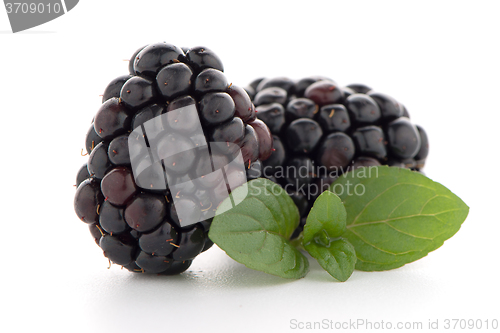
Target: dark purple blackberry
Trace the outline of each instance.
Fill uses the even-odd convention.
[[[245,135],[245,125],[241,118],[235,117],[230,120],[212,128],[209,132],[209,137],[210,141],[215,142],[226,142],[230,143],[239,144],[243,139]]]
[[[156,78],[156,82],[158,90],[163,97],[168,100],[185,94],[189,91],[192,81],[193,73],[190,67],[183,63],[174,63],[168,65],[161,69]]]
[[[304,97],[308,98],[320,106],[331,104],[342,103],[344,100],[344,96],[343,92],[334,81],[325,80],[321,80],[312,84],[306,89],[304,93]]]
[[[350,84],[346,86],[346,87],[352,90],[357,93],[363,94],[367,94],[368,93],[373,89],[368,86],[363,84]]]
[[[182,261],[172,261],[172,263],[169,268],[161,273],[159,274],[164,275],[176,275],[181,273],[185,271],[189,268],[192,263],[192,260],[184,260]],[[208,236],[206,239],[208,240]]]
[[[123,233],[124,232],[130,230],[130,228],[124,218],[124,208],[115,206],[108,201],[104,201],[99,210],[99,223],[100,227],[110,235]]]
[[[165,256],[152,255],[141,251],[138,255],[135,260],[136,265],[138,266],[143,270],[148,273],[157,274],[161,273],[167,270],[172,264],[173,260]]]
[[[256,91],[258,86],[265,78],[261,77],[262,78],[258,78],[252,81],[248,86],[249,87],[253,89],[255,91]]]
[[[90,154],[95,147],[103,140],[95,131],[93,123],[92,124],[89,129],[86,136],[85,145],[87,153]]]
[[[248,166],[259,158],[259,140],[256,132],[254,128],[250,125],[246,125],[245,130],[245,134],[240,144],[241,150],[242,155],[244,163]]]
[[[286,94],[292,96],[295,92],[295,82],[292,80],[286,77],[276,77],[278,78],[264,79],[258,83],[259,84],[255,87],[256,91],[260,91],[267,88],[272,87],[278,87],[285,90],[288,93]]]
[[[409,112],[408,111],[404,105],[402,105],[402,116],[405,117],[410,118]]]
[[[318,111],[318,107],[312,100],[305,98],[298,98],[290,100],[286,108],[286,116],[288,121],[292,121],[296,119],[303,118],[313,118]]]
[[[352,138],[355,144],[358,155],[367,156],[371,156],[376,158],[382,160],[386,159],[387,154],[384,134],[381,128],[376,126],[367,126],[365,127],[361,127],[352,133]]]
[[[128,68],[130,76],[131,75],[137,75],[134,68],[134,64],[136,60],[138,55],[147,45],[144,46],[140,48],[139,48],[134,52],[129,61]]]
[[[414,158],[420,149],[420,136],[416,127],[412,124],[408,118],[402,117],[389,123],[387,127],[387,137],[389,150],[391,154],[400,159]]]
[[[116,98],[120,97],[120,93],[122,88],[126,81],[132,77],[131,75],[124,75],[118,77],[109,83],[105,90],[103,94],[102,103],[114,97]]]
[[[280,134],[282,129],[283,125],[285,125],[285,110],[282,104],[277,103],[273,103],[269,104],[266,104],[255,107],[258,115],[258,118],[262,120],[270,129],[271,133],[276,134]]]
[[[115,137],[110,143],[108,149],[108,157],[111,163],[115,165],[130,165],[130,159],[128,141],[128,136],[129,135],[125,134],[120,136]]]
[[[343,87],[341,88],[342,90],[344,95],[344,99],[346,99],[350,96],[358,93],[352,89],[348,87]]]
[[[162,223],[167,213],[167,205],[164,197],[162,196],[149,193],[139,193],[126,207],[124,213],[125,219],[130,227],[140,232],[147,232],[152,230]]]
[[[279,136],[273,134],[273,148],[272,153],[268,159],[263,162],[263,173],[264,177],[269,178],[274,176],[283,166],[286,159],[286,151],[284,146]]]
[[[421,141],[420,149],[419,150],[417,154],[414,158],[415,159],[417,164],[416,167],[419,170],[423,168],[425,164],[425,162],[429,152],[429,143],[427,134],[424,129],[420,126],[416,125]]]
[[[104,196],[106,200],[115,205],[119,206],[123,206],[127,204],[134,196],[136,194],[137,188],[133,178],[132,172],[129,168],[125,167],[116,167],[109,171],[103,178],[101,182],[101,191]]]
[[[172,259],[179,261],[186,260],[190,260],[196,257],[203,250],[205,243],[205,236],[203,228],[196,226],[190,230],[183,231],[178,241],[177,248],[172,254]]]
[[[205,232],[205,241],[204,246],[201,252],[203,253],[204,252],[211,248],[214,244],[212,240],[208,237],[208,232]]]
[[[103,95],[103,103],[95,117],[85,139],[85,149],[89,155],[87,163],[78,170],[74,206],[77,216],[88,225],[91,235],[109,260],[133,272],[169,275],[184,272],[198,254],[214,245],[207,237],[214,213],[220,203],[234,187],[261,176],[263,164],[273,151],[271,132],[265,123],[256,119],[255,106],[245,90],[230,83],[224,75],[222,62],[214,52],[205,47],[181,48],[165,43],[156,43],[137,49],[129,63],[129,75],[120,76],[109,83]],[[277,80],[285,88],[284,95],[293,91],[293,81]],[[245,161],[239,169],[234,163],[234,158],[240,150]],[[225,169],[224,178],[217,170]]]
[[[201,46],[197,46],[190,49],[186,54],[186,60],[188,65],[196,71],[199,72],[206,68],[212,68],[223,72],[224,68],[222,63],[219,57],[211,50],[205,47]]]
[[[235,116],[241,118],[245,122],[249,122],[255,120],[256,116],[255,108],[250,98],[243,88],[231,85],[227,88],[226,92],[230,95],[233,100],[235,104]]]
[[[134,59],[133,69],[136,75],[145,76],[154,79],[160,70],[166,65],[178,62],[185,57],[183,50],[173,45],[166,43],[156,43],[144,47],[137,55]]]
[[[108,146],[105,142],[101,142],[93,149],[89,157],[87,165],[89,174],[93,177],[97,179],[102,179],[106,173],[113,166],[109,159],[108,152]]]
[[[91,177],[88,171],[87,164],[88,163],[84,163],[77,173],[76,181],[76,185],[77,187],[85,180]]]
[[[257,87],[263,79],[264,78],[260,78],[253,80],[248,86],[244,87],[244,89],[247,93],[249,97],[253,100],[256,92]]]
[[[200,72],[196,78],[194,82],[194,86],[196,95],[202,95],[209,92],[225,92],[229,85],[229,84],[225,76],[221,71],[211,68],[207,68]]]
[[[90,178],[83,181],[77,188],[74,200],[74,205],[75,211],[77,215],[83,222],[88,223],[94,223],[98,222],[99,216],[99,208],[104,200],[104,198],[100,190],[100,184],[98,180],[94,178]]]
[[[316,197],[330,186],[341,174],[360,167],[376,166],[383,164],[419,170],[423,167],[428,151],[427,137],[422,128],[413,126],[403,115],[408,115],[406,108],[390,96],[373,91],[371,87],[361,84],[352,84],[342,88],[333,81],[324,77],[308,77],[296,82],[294,88],[289,87],[289,79],[280,78],[255,80],[249,87],[255,94],[254,100],[258,118],[267,124],[273,135],[273,150],[270,156],[262,165],[263,176],[285,186],[300,208],[301,216],[306,217]],[[292,168],[301,168],[307,171],[303,178],[290,173]],[[297,200],[297,195],[292,193],[299,193],[305,196],[308,201],[307,210],[304,204]]]
[[[144,233],[140,236],[139,241],[139,246],[141,250],[152,255],[166,256],[175,251],[178,240],[178,233],[171,223],[166,221],[159,227],[153,231],[148,233]]]
[[[402,107],[396,100],[389,96],[381,93],[371,91],[366,94],[376,101],[380,109],[382,118],[386,122],[388,122],[403,116],[403,111]]]
[[[95,117],[94,122],[94,128],[96,133],[104,140],[116,137],[116,136],[127,132],[130,127],[131,119],[131,112],[120,102],[119,98],[113,97],[102,104]]]
[[[340,132],[336,132],[327,135],[319,145],[316,157],[317,163],[328,170],[339,174],[343,174],[343,169],[347,167],[355,155],[355,147],[351,137],[344,133]]]
[[[120,104],[122,103],[126,105],[129,109],[138,109],[145,106],[154,101],[157,94],[156,89],[151,80],[142,77],[134,76],[127,81],[123,86],[120,93]],[[97,127],[96,130],[99,134]]]
[[[303,97],[306,89],[312,84],[319,81],[324,80],[328,80],[327,78],[319,76],[314,76],[312,77],[304,78],[295,83],[295,95],[298,97]]]
[[[99,245],[100,240],[103,235],[106,234],[99,225],[98,223],[88,224],[90,233],[97,245]]]
[[[100,238],[99,245],[103,251],[104,256],[116,264],[124,266],[129,264],[133,262],[136,258],[137,247],[136,243],[133,238],[129,235],[118,235],[114,236],[108,235],[104,235]]]
[[[313,151],[323,136],[323,132],[319,124],[313,120],[305,118],[301,118],[295,120],[291,122],[287,129],[285,133],[288,145],[291,151],[297,153],[303,153],[307,154]]]
[[[272,153],[273,149],[273,141],[271,133],[269,129],[265,123],[261,119],[257,119],[248,123],[256,132],[258,140],[259,148],[259,153],[258,158],[261,160],[267,160]]]
[[[350,128],[351,124],[349,115],[345,106],[341,104],[330,104],[321,107],[315,118],[318,123],[320,124],[323,129],[324,133],[328,133],[340,131],[343,132],[347,131]]]
[[[278,103],[283,104],[287,101],[287,93],[284,89],[277,87],[270,87],[259,91],[254,98],[254,104],[258,106],[264,104]]]
[[[233,100],[230,95],[224,92],[212,92],[204,95],[199,104],[200,110],[199,109],[201,119],[203,124],[207,126],[212,126],[223,123],[233,118],[235,111],[235,105]]]
[[[381,117],[381,113],[379,108],[376,102],[370,97],[364,94],[356,93],[346,98],[346,107],[349,112],[352,121],[358,124],[373,124],[377,122]]]

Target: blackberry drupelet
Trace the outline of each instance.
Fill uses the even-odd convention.
[[[233,85],[225,78],[222,62],[216,54],[206,47],[182,48],[166,43],[157,43],[141,47],[131,56],[127,74],[112,80],[105,89],[101,105],[86,136],[85,148],[89,156],[88,160],[78,171],[74,205],[77,216],[88,225],[93,238],[110,262],[123,266],[129,271],[169,275],[183,273],[197,255],[214,245],[207,237],[212,218],[209,213],[215,211],[219,202],[213,202],[214,197],[223,198],[222,194],[231,190],[213,170],[228,166],[226,176],[230,184],[240,184],[249,179],[260,177],[263,164],[271,155],[273,140],[271,131],[263,121],[257,120],[255,107],[245,89]],[[134,161],[140,161],[143,171],[159,167],[162,173],[170,175],[176,180],[175,194],[163,179],[151,180],[151,187],[145,186],[132,173]],[[294,86],[293,82],[267,82],[271,88],[268,94],[261,93],[263,99],[281,101]],[[180,159],[175,155],[162,159],[163,164],[149,164],[140,151],[141,139],[160,156],[173,152],[184,153]],[[189,154],[194,149],[208,145],[209,141],[219,143],[210,152],[208,169],[199,156]],[[234,158],[235,148],[240,146],[246,170],[237,170],[229,164]],[[185,226],[176,209],[188,210],[191,218],[199,222]],[[171,111],[194,105],[197,114]],[[143,128],[148,137],[133,136],[134,130]],[[207,175],[189,182],[191,175]],[[275,84],[279,84],[281,91],[273,91]],[[202,131],[196,132],[200,123]]]
[[[342,174],[356,168],[368,166],[387,165],[408,168],[419,171],[424,167],[429,145],[427,135],[422,127],[411,124],[407,109],[392,97],[375,91],[371,87],[361,84],[351,84],[342,88],[334,81],[324,77],[317,76],[302,79],[292,84],[290,79],[281,77],[272,79],[262,78],[255,80],[245,89],[254,95],[253,101],[258,112],[256,117],[267,124],[272,134],[274,149],[268,160],[264,161],[262,165],[263,176],[284,186],[299,208],[302,218],[306,217],[316,197]]]

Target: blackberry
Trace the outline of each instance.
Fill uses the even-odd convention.
[[[401,159],[409,159],[415,157],[419,151],[421,146],[421,141],[419,133],[416,127],[405,117],[401,117],[394,120],[387,125],[387,136],[389,143],[389,149],[394,156]]]
[[[91,151],[87,165],[89,174],[93,177],[97,179],[102,179],[106,173],[112,166],[112,164],[109,159],[108,152],[108,142],[104,141],[101,142]]]
[[[369,166],[386,165],[396,166],[420,171],[424,167],[429,145],[426,133],[421,127],[412,125],[406,108],[392,97],[378,92],[363,84],[351,84],[342,88],[334,80],[317,76],[301,79],[291,85],[292,80],[283,77],[272,79],[263,78],[255,80],[246,89],[255,95],[253,101],[258,112],[256,117],[267,124],[273,136],[274,148],[269,158],[261,164],[263,176],[283,185],[299,208],[302,218],[306,217],[316,197],[342,174],[356,168]],[[294,168],[303,172],[293,173]]]
[[[241,150],[243,157],[243,161],[248,161],[248,169],[250,166],[251,162],[255,162],[259,157],[259,153],[260,149],[259,144],[259,140],[257,136],[257,133],[253,127],[249,125],[245,125],[245,134],[240,144]]]
[[[254,98],[254,104],[256,105],[276,103],[284,104],[287,99],[287,93],[284,89],[277,87],[270,87],[262,90],[257,93]]]
[[[90,178],[90,175],[88,171],[87,163],[84,163],[77,173],[76,182],[76,186],[78,187],[82,182],[88,178]]]
[[[367,126],[365,127],[361,127],[355,130],[352,134],[352,138],[355,144],[357,152],[364,156],[372,156],[380,160],[384,160],[387,155],[384,133],[380,127],[374,126]]]
[[[256,119],[249,122],[248,125],[252,127],[255,131],[257,135],[258,140],[259,152],[258,158],[261,160],[267,160],[272,153],[273,145],[273,141],[272,136],[270,130],[264,122],[258,119]]]
[[[292,100],[287,104],[286,111],[286,116],[288,119],[290,121],[301,118],[308,118],[313,119],[314,115],[318,110],[318,106],[314,102],[309,99],[305,98],[297,98]]]
[[[285,119],[285,110],[282,104],[276,103],[272,103],[270,104],[264,104],[257,107],[256,106],[256,110],[259,116],[257,117],[261,120],[269,127],[271,133],[276,134],[280,134],[282,129],[286,122]]]
[[[316,161],[324,170],[339,173],[349,165],[355,155],[355,149],[354,144],[350,136],[342,132],[335,132],[327,135],[322,141],[316,155]]]
[[[102,103],[114,97],[118,98],[119,96],[120,98],[120,93],[123,86],[132,76],[130,75],[125,75],[118,77],[109,83],[105,90],[103,94]]]
[[[315,121],[311,119],[304,118],[300,118],[295,120],[290,123],[285,133],[288,145],[293,152],[300,153],[306,153],[312,152],[319,142],[322,137],[323,132],[319,124]]]
[[[328,80],[321,80],[314,83],[307,87],[304,93],[304,97],[311,100],[320,106],[331,104],[335,104],[344,101],[344,94],[343,92],[334,81]]]
[[[414,157],[416,161],[416,166],[418,169],[422,169],[425,164],[425,161],[428,155],[429,149],[429,143],[428,139],[427,134],[423,128],[421,126],[417,125],[416,127],[418,131],[421,141],[420,149],[419,150],[416,156]]]
[[[207,237],[214,213],[218,205],[236,185],[261,176],[263,165],[273,152],[273,136],[264,121],[256,119],[255,107],[245,89],[231,84],[224,75],[222,62],[214,52],[205,47],[181,48],[165,43],[157,43],[140,47],[129,60],[129,74],[113,79],[105,89],[101,105],[86,136],[85,148],[89,156],[88,160],[77,172],[74,206],[77,216],[89,226],[90,233],[108,259],[132,272],[138,272],[169,275],[183,273],[197,255],[214,245]],[[293,92],[294,82],[277,80],[266,83],[273,89],[276,84],[285,89],[273,99],[282,103],[282,97]],[[279,159],[273,163],[283,164],[283,160]],[[220,170],[225,170],[224,178]]]
[[[349,112],[352,121],[358,124],[373,124],[377,122],[381,116],[380,110],[376,102],[369,96],[359,93],[354,94],[346,98],[346,107]]]
[[[90,154],[95,147],[103,140],[95,131],[93,121],[92,124],[89,129],[87,133],[85,143],[85,147],[88,155],[89,154]]]
[[[104,198],[100,190],[100,181],[93,177],[87,179],[80,183],[77,188],[74,200],[75,210],[76,214],[83,222],[91,224],[98,222],[99,218],[99,209],[104,200]]]
[[[320,108],[318,115],[316,117],[317,122],[320,124],[323,129],[323,131],[328,133],[335,132],[346,132],[350,128],[351,124],[350,118],[348,114],[347,110],[345,106],[341,104],[332,104],[330,105],[326,105]]]

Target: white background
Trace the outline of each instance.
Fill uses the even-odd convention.
[[[499,291],[499,245],[500,230],[498,182],[500,99],[499,1],[323,1],[286,2],[188,1],[85,1],[81,2],[65,16],[22,33],[11,34],[5,10],[0,10],[0,41],[1,179],[2,265],[0,322],[4,331],[105,332],[291,332],[290,320],[307,321],[365,319],[374,322],[422,321],[425,329],[430,319],[438,320],[442,329],[446,318],[500,320]],[[74,177],[86,158],[80,156],[87,130],[100,102],[100,95],[111,78],[127,73],[127,58],[141,45],[164,40],[179,46],[204,45],[214,50],[223,60],[229,81],[241,86],[260,76],[288,76],[295,79],[311,75],[329,76],[342,85],[360,81],[397,98],[407,106],[414,122],[424,126],[430,137],[431,151],[426,168],[426,175],[450,188],[472,208],[460,231],[441,248],[422,259],[393,271],[370,273],[356,271],[346,283],[338,283],[311,260],[311,271],[303,280],[289,281],[245,268],[215,248],[199,256],[187,272],[175,277],[144,276],[111,267],[73,211]]]

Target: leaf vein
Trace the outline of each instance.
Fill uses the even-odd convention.
[[[407,198],[404,200],[393,209],[388,215],[389,218],[396,210],[398,208],[405,202],[409,199]]]
[[[434,195],[434,196],[430,198],[424,203],[419,212],[420,215],[428,203],[434,199],[435,198],[440,196],[437,194]]]
[[[350,224],[355,224],[358,219],[363,212],[378,198],[384,194],[391,189],[401,185],[408,185],[426,188],[431,190],[433,191],[435,190],[431,188],[420,184],[410,183],[404,183],[400,182],[402,183],[396,183],[388,187],[366,203],[362,210],[361,210]],[[447,196],[442,195],[442,196],[447,197]]]
[[[396,253],[391,252],[386,250],[384,250],[376,246],[365,239],[360,235],[354,231],[353,230],[349,230],[368,245],[382,252],[395,256],[402,255],[414,252],[418,252],[419,251],[409,250],[404,252]]]
[[[399,220],[416,217],[421,217],[425,216],[436,217],[437,219],[437,216],[442,214],[454,211],[461,210],[460,208],[456,208],[458,209],[453,209],[439,212],[434,214],[417,214],[398,217],[386,219],[385,220],[371,221],[360,223],[358,223],[355,225],[352,224],[347,226],[347,228],[353,228],[355,227],[367,225],[379,223]]]
[[[275,216],[274,214],[268,206],[260,199],[256,197],[252,197],[251,199],[253,199],[257,200],[257,201],[262,203],[266,209],[270,212],[271,216],[273,216],[273,221],[279,231],[280,229],[280,225],[276,219],[274,218]],[[281,210],[281,216],[283,212]],[[263,229],[265,229],[264,226]],[[281,206],[280,207],[281,209]]]

